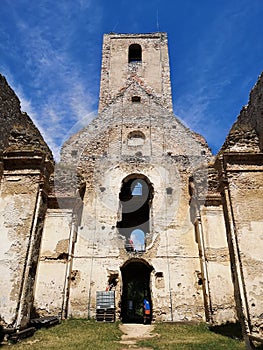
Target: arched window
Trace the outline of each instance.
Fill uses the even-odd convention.
[[[131,232],[131,237],[130,235],[131,240],[133,243],[134,250],[138,252],[142,252],[145,251],[145,232],[140,229],[136,229]]]
[[[150,232],[150,209],[154,193],[153,187],[148,178],[141,174],[132,174],[123,179],[121,190],[119,195],[121,215],[119,216],[120,220],[117,222],[117,226],[121,235],[125,238],[125,247],[128,252],[138,251],[145,252],[145,244],[146,234]]]
[[[138,44],[131,44],[129,47],[128,62],[141,62],[142,60],[142,50],[140,45]]]

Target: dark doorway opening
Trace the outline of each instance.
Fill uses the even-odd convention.
[[[144,323],[143,312],[143,302],[145,298],[149,301],[151,309],[149,320],[150,323],[152,319],[152,305],[150,285],[150,275],[153,268],[146,262],[142,260],[135,259],[127,262],[121,269],[123,286],[122,290],[121,307],[121,316],[122,322],[127,323]]]

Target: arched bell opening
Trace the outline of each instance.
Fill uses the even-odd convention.
[[[129,63],[134,62],[141,62],[142,60],[142,50],[141,45],[137,44],[132,44],[129,46],[128,57],[128,61]]]

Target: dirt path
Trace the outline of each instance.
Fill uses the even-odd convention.
[[[125,350],[133,349],[142,350],[149,350],[152,348],[148,347],[143,347],[143,348],[136,345],[139,340],[146,339],[157,336],[158,335],[153,333],[154,327],[153,325],[133,324],[120,324],[120,329],[124,334],[122,335],[120,343],[127,346],[122,349]]]

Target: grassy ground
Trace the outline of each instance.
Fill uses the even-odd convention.
[[[36,332],[33,337],[27,338],[16,344],[2,347],[1,350],[18,350],[22,349],[35,350],[118,350],[122,348],[118,342],[120,339],[122,334],[118,327],[118,323],[97,323],[94,321],[90,321],[82,319],[72,319],[61,323],[60,325],[47,329],[41,329]]]
[[[155,350],[175,350],[216,350],[222,349],[233,350],[244,350],[245,346],[244,342],[237,339],[233,339],[210,331],[206,324],[183,325],[173,324],[157,324],[154,331],[160,335],[158,338],[141,341],[139,344],[144,347],[148,347]]]
[[[97,323],[93,321],[83,320],[68,320],[59,325],[49,329],[44,329],[37,331],[33,337],[24,340],[14,345],[5,345],[0,348],[6,350],[8,349],[13,350],[27,349],[34,350],[100,350],[120,350],[128,347],[119,343],[122,334],[118,327],[118,323]],[[157,350],[211,350],[217,350],[221,349],[234,350],[245,350],[244,342],[237,339],[233,339],[210,331],[206,324],[192,325],[164,324],[156,324],[153,332],[159,334],[156,337],[138,342],[136,346]]]

